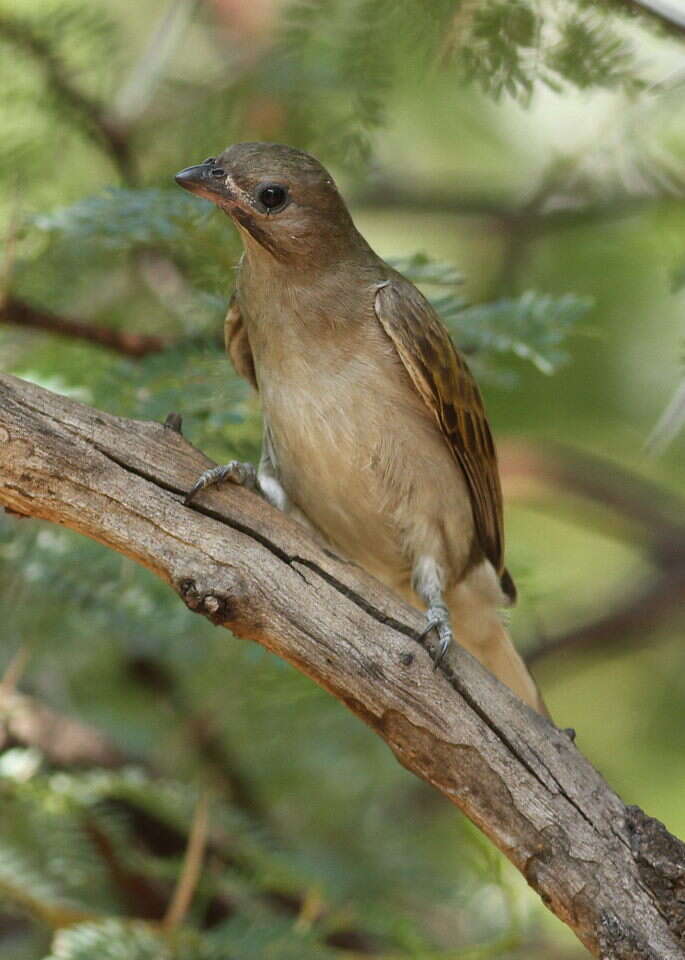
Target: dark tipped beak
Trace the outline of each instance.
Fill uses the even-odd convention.
[[[181,171],[175,175],[175,181],[180,186],[192,192],[196,192],[208,186],[209,174],[213,165],[204,163],[197,165],[188,167]]]

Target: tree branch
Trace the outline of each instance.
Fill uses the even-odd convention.
[[[669,615],[682,612],[685,593],[685,566],[678,569],[667,569],[647,578],[627,590],[622,600],[606,613],[561,633],[553,634],[526,653],[524,660],[530,666],[536,665],[561,653],[580,653],[618,651],[626,653],[631,640],[634,646],[649,643],[646,632]]]
[[[124,182],[131,184],[137,180],[134,159],[126,132],[108,114],[104,105],[81,89],[75,84],[68,68],[47,39],[39,35],[28,22],[14,17],[0,16],[0,35],[28,53],[42,66],[49,92],[57,96],[73,115],[79,118],[84,131],[93,141],[107,152]]]
[[[59,316],[49,311],[34,306],[19,298],[8,296],[0,305],[0,322],[21,327],[44,330],[57,335],[86,340],[130,357],[139,358],[151,353],[163,351],[169,344],[161,337],[141,334],[91,324],[74,318]]]
[[[682,37],[685,32],[685,12],[674,0],[620,0],[623,4],[631,8],[633,13],[639,13],[648,18],[657,19],[665,29]]]
[[[136,560],[166,581],[190,608],[241,636],[254,639],[293,664],[342,701],[388,743],[400,762],[449,798],[507,855],[551,910],[573,929],[592,954],[614,960],[678,960],[685,944],[685,846],[644,815],[624,805],[566,736],[529,710],[461,648],[455,648],[450,662],[436,672],[418,636],[424,618],[363,572],[317,546],[305,529],[242,488],[208,491],[191,507],[183,506],[183,495],[208,461],[175,431],[157,424],[118,419],[9,376],[0,376],[0,503],[11,510],[66,525]]]
[[[625,648],[628,638],[635,643],[648,642],[648,632],[661,618],[682,607],[685,587],[685,500],[650,480],[611,461],[577,450],[548,445],[543,449],[527,443],[511,441],[501,446],[500,455],[505,491],[508,495],[535,500],[553,490],[557,509],[559,493],[582,499],[594,507],[585,518],[594,531],[602,528],[610,535],[638,544],[647,551],[656,570],[637,582],[631,581],[611,610],[594,619],[562,633],[547,637],[526,654],[526,662],[530,665],[562,651]],[[574,520],[580,517],[574,510]]]
[[[128,758],[102,733],[54,710],[31,696],[14,691],[8,692],[0,689],[0,752],[15,744],[37,747],[51,764],[68,767],[81,766],[94,766],[108,768],[119,768],[132,759]]]

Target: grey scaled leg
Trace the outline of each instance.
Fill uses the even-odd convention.
[[[453,640],[453,634],[449,612],[443,597],[443,577],[438,563],[431,557],[422,556],[415,562],[412,577],[413,588],[427,606],[426,618],[428,623],[420,636],[422,640],[431,630],[435,629],[439,640],[438,648],[434,661],[434,670],[438,667]]]
[[[230,481],[249,488],[258,491],[257,473],[254,466],[249,463],[233,460],[226,464],[211,468],[203,472],[185,497],[184,502],[188,506],[200,490],[216,485],[225,481]]]
[[[268,430],[265,426],[263,436],[262,453],[258,470],[250,463],[234,460],[203,472],[186,496],[184,502],[188,505],[200,490],[227,481],[242,485],[253,490],[278,509],[287,512],[290,505],[286,494],[279,481],[275,467],[272,447]]]

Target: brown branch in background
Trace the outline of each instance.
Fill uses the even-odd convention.
[[[550,636],[534,648],[526,652],[524,659],[528,665],[535,665],[560,653],[624,651],[631,645],[645,645],[653,641],[650,633],[658,622],[673,614],[682,613],[685,608],[685,565],[679,570],[665,571],[656,576],[647,578],[630,589],[622,601],[615,605],[613,609],[597,618],[568,631]]]
[[[133,759],[127,757],[103,734],[75,719],[56,712],[33,697],[13,691],[0,691],[0,752],[14,745],[37,747],[52,765],[63,767],[92,766],[117,769]]]
[[[68,68],[46,39],[37,34],[30,24],[18,19],[0,15],[0,35],[32,56],[42,66],[49,91],[57,96],[82,122],[83,129],[93,141],[107,152],[120,174],[123,181],[131,185],[137,181],[135,163],[126,132],[109,115],[104,105],[75,85]]]
[[[0,305],[0,322],[30,329],[38,329],[62,336],[85,340],[133,358],[140,358],[151,353],[160,352],[170,346],[170,342],[161,337],[130,332],[88,323],[84,321],[58,315],[42,308],[36,307],[19,298],[8,296]]]
[[[639,526],[638,542],[647,545],[656,558],[666,558],[673,554],[679,559],[685,550],[685,499],[648,479],[614,462],[587,452],[551,443],[537,445],[523,441],[508,441],[500,445],[500,458],[504,480],[511,495],[528,497],[548,493],[550,488],[582,497],[605,508],[602,515],[593,519],[605,523],[608,530],[615,534],[617,519],[629,527]]]
[[[559,492],[603,509],[585,513],[595,531],[601,527],[610,535],[637,543],[648,552],[656,570],[637,583],[629,583],[622,598],[607,612],[595,619],[559,634],[548,637],[526,654],[526,663],[535,664],[560,652],[617,649],[625,649],[627,643],[646,643],[649,639],[648,629],[669,615],[684,610],[685,603],[685,500],[649,480],[614,463],[580,451],[549,445],[543,449],[523,442],[509,443],[501,445],[501,461],[505,491],[509,497],[537,500],[553,492],[558,496]]]
[[[373,210],[401,210],[469,217],[488,218],[515,226],[523,220],[534,236],[553,230],[576,227],[599,220],[606,221],[630,217],[644,209],[662,202],[663,197],[624,196],[601,202],[583,196],[569,197],[569,205],[562,208],[531,208],[529,203],[520,204],[487,194],[451,192],[428,189],[419,191],[393,180],[390,173],[372,178],[371,185],[355,191],[352,198],[352,207]],[[682,198],[668,197],[675,210],[683,207]],[[383,189],[379,191],[378,184],[382,181]]]

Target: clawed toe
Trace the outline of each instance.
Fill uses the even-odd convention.
[[[418,637],[422,641],[434,628],[437,632],[439,641],[434,660],[434,670],[438,668],[444,657],[453,639],[452,631],[449,619],[449,614],[446,607],[441,606],[428,608],[427,617],[427,626]]]
[[[202,473],[183,500],[188,506],[199,491],[208,487],[213,486],[225,481],[229,481],[255,489],[257,484],[256,470],[252,464],[234,460],[226,464],[211,468]]]
[[[433,669],[437,670],[452,642],[452,631],[448,624],[443,624],[438,627],[438,631],[440,640],[437,652],[434,661]]]

